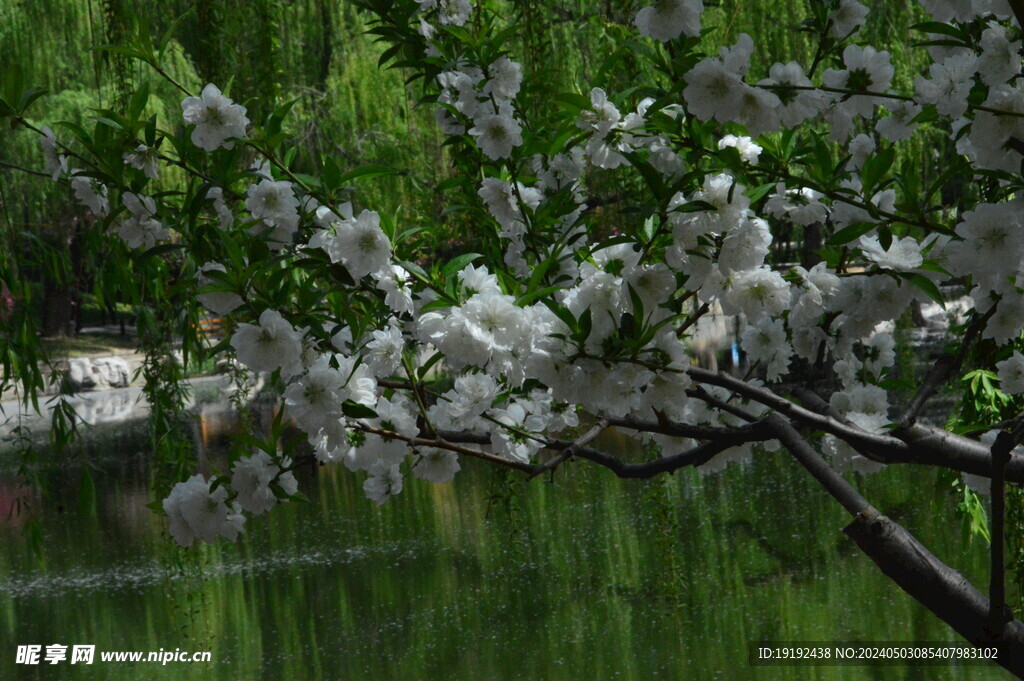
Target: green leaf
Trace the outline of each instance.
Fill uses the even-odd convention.
[[[581,111],[589,108],[591,105],[589,98],[581,94],[575,93],[563,93],[554,96],[553,101],[558,104],[561,104],[574,111]]]
[[[187,247],[183,244],[159,244],[147,250],[137,257],[139,260],[143,260],[179,250],[183,250]]]
[[[748,189],[745,194],[749,199],[751,203],[755,203],[766,195],[776,187],[776,183],[766,183],[752,189]]]
[[[931,299],[945,309],[945,302],[940,291],[934,282],[930,279],[920,274],[912,274],[907,278],[913,285],[920,289]]]
[[[340,185],[355,179],[390,175],[394,175],[398,173],[391,167],[377,165],[366,165],[348,172],[344,174],[339,178],[338,183]]]
[[[417,377],[422,381],[433,366],[435,366],[443,357],[442,353],[436,351],[417,371]]]
[[[846,244],[862,236],[875,228],[878,224],[871,222],[858,222],[845,227],[828,239],[828,243],[832,245],[841,245]]]
[[[539,299],[550,295],[558,291],[563,290],[564,287],[552,286],[530,292],[522,296],[515,302],[517,306],[524,307]]]
[[[172,21],[158,43],[157,50],[157,56],[162,57],[170,44],[174,34],[180,24],[192,10],[188,10]]]
[[[344,415],[351,418],[375,418],[379,415],[372,409],[364,405],[348,400],[347,400],[343,403],[342,407]]]
[[[895,148],[889,147],[869,157],[864,164],[861,174],[864,195],[871,195],[876,186],[887,174],[892,166],[895,159]]]
[[[42,88],[34,88],[21,94],[17,108],[19,116],[23,116],[29,106],[40,97],[47,93],[47,90]]]
[[[441,278],[448,279],[463,269],[477,259],[483,257],[481,254],[473,253],[467,253],[458,256],[449,261],[441,270]]]
[[[931,34],[938,34],[958,38],[962,41],[968,38],[967,34],[962,30],[948,24],[933,21],[920,23],[910,26],[911,30],[915,30]]]

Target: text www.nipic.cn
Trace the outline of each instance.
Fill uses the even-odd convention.
[[[16,663],[30,665],[67,663],[74,664],[93,664],[95,659],[95,645],[71,645],[71,654],[68,653],[69,646],[61,644],[51,644],[46,646],[38,645],[17,645]],[[189,652],[177,648],[173,651],[162,648],[158,651],[100,651],[99,658],[101,662],[157,662],[165,665],[171,662],[209,662],[212,654],[208,651]]]

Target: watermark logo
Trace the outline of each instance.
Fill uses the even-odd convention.
[[[18,645],[16,649],[16,663],[25,665],[56,664],[63,662],[73,664],[94,664],[96,653],[96,645],[72,645],[69,658],[69,645],[56,643],[45,646],[39,645]],[[172,651],[161,648],[159,651],[100,651],[100,662],[155,662],[165,665],[171,662],[209,662],[212,654],[208,651],[189,652],[177,648]]]
[[[40,645],[18,645],[16,653],[16,663],[29,665],[46,664],[55,664],[68,661],[68,645],[54,643],[44,647]],[[71,646],[70,664],[94,664],[95,645],[76,645]]]

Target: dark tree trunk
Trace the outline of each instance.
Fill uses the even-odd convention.
[[[321,32],[320,71],[318,80],[320,90],[326,92],[333,52],[332,40],[333,36],[333,22],[330,10],[329,3],[325,0],[318,0],[321,22]]]
[[[59,283],[47,278],[44,282],[42,332],[45,337],[64,337],[73,334],[74,330],[72,293],[70,287]]]
[[[804,268],[809,269],[823,260],[816,252],[822,247],[822,231],[820,223],[814,223],[804,228],[804,236],[802,245],[801,264]]]

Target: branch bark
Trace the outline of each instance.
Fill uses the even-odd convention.
[[[1024,623],[1005,615],[1005,611],[998,602],[990,603],[964,576],[943,563],[906,530],[876,510],[840,476],[828,466],[817,452],[781,417],[774,415],[766,419],[780,440],[794,456],[844,508],[854,516],[854,521],[843,530],[882,571],[908,594],[931,611],[971,643],[979,647],[993,646],[999,648],[998,663],[1019,677],[1024,679]],[[999,606],[1000,627],[991,627],[992,609]]]
[[[1022,28],[1024,28],[1024,0],[1007,0],[1014,14],[1018,24]]]
[[[981,647],[994,646],[999,648],[998,663],[1020,678],[1024,678],[1024,623],[1014,619],[1006,623],[998,640],[994,637],[989,625],[989,602],[963,575],[944,564],[906,530],[884,515],[860,515],[843,530],[881,570],[907,593],[931,611],[971,643]]]
[[[796,404],[766,388],[750,385],[738,378],[691,366],[686,372],[696,381],[726,388],[741,396],[769,407],[800,425],[835,435],[868,458],[889,464],[901,463],[940,466],[985,477],[992,477],[992,456],[989,448],[977,441],[937,428],[916,423],[894,429],[887,435],[870,433],[831,415],[825,402],[819,398],[810,403],[819,412]],[[1024,485],[1024,456],[1013,453],[1005,467],[1006,480]]]

